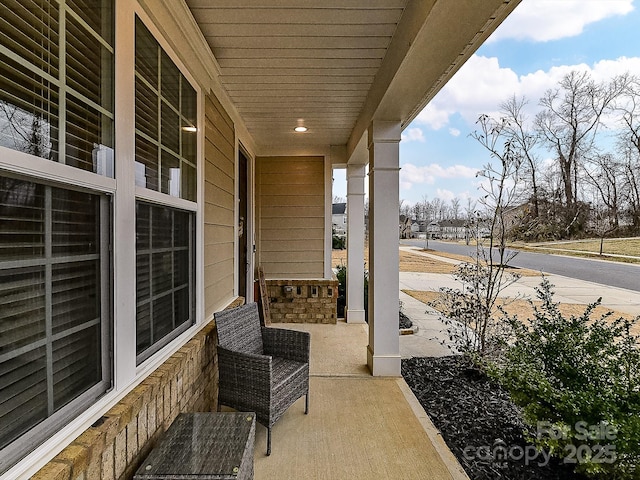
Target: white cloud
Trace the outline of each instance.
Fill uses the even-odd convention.
[[[459,129],[455,128],[450,128],[449,131],[450,135],[456,137],[460,136],[461,132]]]
[[[633,9],[633,0],[524,0],[494,33],[487,41],[491,42],[511,38],[521,40],[525,39],[541,42],[576,36],[580,34],[586,26],[612,16],[629,14]]]
[[[456,196],[452,191],[438,188],[436,191],[435,197],[440,199],[447,203],[448,203],[456,197]]]
[[[420,128],[414,127],[408,129],[401,134],[401,140],[407,142],[416,141],[420,142],[424,142],[425,140],[423,132]]]
[[[593,77],[596,81],[600,81],[608,79],[614,76],[629,72],[636,75],[640,75],[640,57],[621,57],[614,60],[602,60],[594,64],[594,66],[591,70]]]
[[[588,71],[596,81],[602,81],[625,72],[640,75],[640,57],[622,57],[611,60],[602,60],[592,65],[583,64],[556,66],[547,71],[539,70],[519,77],[512,69],[501,67],[497,58],[473,55],[458,72],[416,118],[417,123],[426,125],[433,129],[438,130],[448,125],[451,116],[457,113],[464,119],[472,130],[480,114],[487,114],[495,117],[499,116],[499,105],[513,95],[519,98],[525,96],[529,101],[528,115],[531,119],[537,110],[537,103],[546,90],[556,87],[560,80],[572,70]]]
[[[448,179],[471,178],[475,177],[478,169],[462,165],[456,165],[448,167],[442,167],[441,165],[433,163],[425,166],[417,166],[410,163],[406,163],[402,165],[400,172],[400,188],[406,190],[411,189],[413,185],[419,184],[434,185],[438,179]]]
[[[506,92],[514,91],[519,85],[519,80],[517,75],[513,70],[499,67],[498,58],[490,58],[474,55],[467,62],[417,117],[417,121],[437,130],[445,126],[449,121],[450,116],[458,111],[468,123],[473,124],[480,113],[491,113],[504,98]]]

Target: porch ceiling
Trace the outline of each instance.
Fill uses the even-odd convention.
[[[243,120],[258,149],[285,148],[295,149],[346,145],[349,156],[373,119],[398,120],[407,125],[467,58],[521,0],[185,0],[217,61],[220,81]],[[308,132],[298,135],[293,129],[298,125],[308,126]]]

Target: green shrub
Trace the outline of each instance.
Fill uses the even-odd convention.
[[[338,249],[342,250],[346,248],[346,237],[342,236],[334,235],[332,237],[332,249]]]
[[[346,305],[346,294],[347,272],[347,266],[340,264],[336,270],[336,275],[338,282],[338,317],[344,316],[344,309]],[[368,272],[364,271],[364,300],[365,320],[368,320]]]
[[[524,324],[515,317],[507,318],[512,328],[512,335],[507,342],[505,354],[501,361],[491,367],[490,373],[508,389],[514,402],[523,409],[524,419],[536,432],[535,444],[567,462],[576,464],[576,470],[591,476],[601,478],[605,476],[615,479],[640,479],[640,352],[637,338],[629,330],[639,320],[612,319],[610,313],[594,320],[590,316],[600,300],[588,306],[581,316],[564,318],[553,300],[552,286],[546,278],[537,292],[543,306],[534,307],[534,318]]]

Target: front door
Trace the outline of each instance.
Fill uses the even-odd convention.
[[[248,176],[248,160],[244,153],[240,150],[239,155],[239,163],[238,167],[239,173],[238,180],[239,184],[238,193],[239,197],[238,214],[238,272],[237,278],[238,280],[238,295],[246,298],[247,275],[248,265],[247,245],[248,223],[248,203],[247,198],[248,190],[247,186]]]

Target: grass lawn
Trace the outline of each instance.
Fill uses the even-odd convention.
[[[600,239],[590,239],[588,240],[553,242],[539,243],[528,245],[515,245],[516,247],[534,251],[542,251],[548,253],[554,253],[571,254],[571,251],[575,251],[576,255],[585,256],[594,256],[599,257],[600,243]],[[634,237],[635,238],[617,239],[605,239],[603,245],[603,256],[612,255],[627,255],[637,257],[639,259],[625,259],[617,257],[607,257],[608,260],[621,261],[636,263],[640,263],[640,238]],[[580,254],[577,252],[589,252],[591,255]]]
[[[406,272],[428,273],[445,274],[450,274],[455,271],[456,265],[445,260],[439,260],[432,257],[436,256],[459,261],[471,262],[473,259],[468,256],[451,254],[429,250],[416,249],[416,251],[420,251],[431,254],[432,256],[427,256],[400,250],[399,255],[399,272]],[[332,268],[347,264],[346,257],[346,250],[334,250],[332,252]],[[523,276],[539,276],[540,272],[524,269],[518,269],[517,272]],[[365,269],[368,269],[368,248],[365,248]]]
[[[533,309],[530,303],[524,299],[499,299],[503,308],[509,316],[517,315],[519,319],[527,319],[533,317]],[[444,313],[438,305],[441,293],[437,291],[427,291],[403,290],[403,292],[424,303],[429,304],[435,309]],[[560,303],[559,309],[563,316],[567,318],[574,316],[578,317],[585,311],[586,305],[582,304],[564,303]],[[613,310],[599,305],[593,310],[591,318],[595,319]],[[631,320],[635,318],[633,315],[621,312],[613,311],[612,319],[621,317]],[[640,334],[640,324],[636,324],[633,329],[633,333]],[[539,301],[532,301],[537,307],[543,303]],[[497,307],[494,314],[499,315]]]
[[[435,273],[452,273],[456,266],[445,261],[441,261],[427,257],[402,251],[400,251],[399,271],[406,272]],[[341,265],[346,265],[346,250],[332,250],[332,267],[337,267]],[[365,269],[369,269],[368,260],[368,248],[365,248]]]

